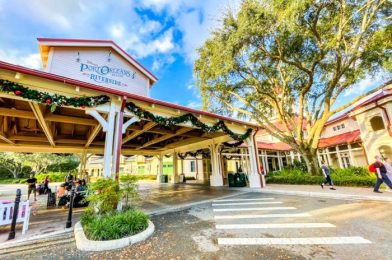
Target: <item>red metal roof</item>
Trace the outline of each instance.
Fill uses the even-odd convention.
[[[0,69],[8,70],[25,74],[59,82],[97,91],[108,94],[122,96],[139,101],[171,108],[178,109],[183,111],[200,115],[204,115],[223,120],[233,122],[244,125],[258,128],[258,126],[254,124],[227,117],[204,111],[198,110],[175,104],[146,97],[128,93],[121,91],[107,88],[97,85],[65,77],[50,73],[44,72],[38,70],[32,69],[17,65],[11,64],[0,60]]]
[[[283,151],[289,151],[294,149],[289,145],[285,143],[281,142],[273,143],[257,142],[257,147],[260,149],[270,150]]]
[[[354,130],[356,131],[349,132],[334,136],[320,139],[319,142],[318,147],[321,148],[343,144],[346,144],[355,142],[361,140],[360,135],[360,130]]]

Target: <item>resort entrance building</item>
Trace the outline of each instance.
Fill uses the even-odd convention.
[[[150,90],[157,80],[155,76],[112,41],[56,39],[41,39],[38,43],[42,61],[42,71],[34,70],[0,61],[0,120],[1,124],[0,139],[0,151],[22,152],[65,153],[79,154],[81,158],[80,174],[88,174],[92,177],[117,177],[121,171],[128,173],[141,172],[155,172],[159,181],[164,173],[172,172],[171,182],[175,183],[179,181],[179,174],[188,171],[195,173],[195,179],[208,182],[213,186],[222,186],[225,182],[225,167],[223,161],[227,160],[225,149],[239,147],[245,143],[247,156],[235,155],[246,159],[246,171],[250,187],[261,187],[263,181],[260,170],[255,138],[258,129],[256,125],[150,98]],[[98,160],[102,166],[95,168],[85,168],[94,164],[94,160]],[[137,164],[141,159],[145,163],[144,168]],[[156,163],[152,163],[152,158],[156,158]]]

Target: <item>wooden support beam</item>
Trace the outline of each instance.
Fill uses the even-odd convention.
[[[174,134],[166,134],[164,135],[147,142],[137,149],[141,149],[150,146],[150,145],[158,143],[176,136],[183,134],[192,130],[194,129],[190,128],[184,128],[186,127],[178,129]]]
[[[163,150],[175,148],[181,146],[190,144],[198,142],[205,140],[205,139],[197,137],[191,137],[193,138],[188,138],[175,142],[171,143],[167,145],[161,149],[159,150]]]
[[[65,123],[82,125],[95,126],[97,123],[95,119],[93,119],[78,117],[69,116],[52,114],[49,114],[45,116],[45,119],[46,121],[55,122]]]
[[[154,122],[148,122],[143,126],[142,130],[132,132],[132,133],[124,137],[122,141],[122,144],[124,144],[140,135],[154,127],[156,125],[158,125]]]
[[[94,128],[91,132],[89,136],[85,145],[86,148],[88,148],[93,141],[101,130],[102,130],[102,126],[103,125],[99,124],[94,127]]]
[[[9,139],[7,137],[5,133],[1,132],[0,133],[0,140],[2,140],[9,144],[14,145],[15,145],[15,143]]]
[[[42,109],[39,104],[38,104],[34,102],[29,102],[29,104],[37,120],[46,136],[51,146],[54,147],[55,145],[55,144],[52,133],[49,127],[44,118],[44,115]]]
[[[33,112],[24,110],[19,110],[7,108],[0,108],[0,115],[3,116],[15,117],[29,119],[36,119],[36,118]]]

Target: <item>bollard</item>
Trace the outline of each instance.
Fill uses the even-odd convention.
[[[70,202],[68,216],[66,224],[66,228],[71,228],[72,226],[72,215],[73,203],[74,199],[75,191],[74,187],[72,187],[71,192]]]
[[[21,197],[21,189],[17,189],[16,194],[15,202],[13,210],[13,216],[11,225],[11,229],[9,235],[8,240],[14,239],[15,237],[16,221],[17,221],[19,205]]]

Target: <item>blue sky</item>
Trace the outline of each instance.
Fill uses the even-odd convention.
[[[114,1],[98,0],[36,0],[0,0],[0,60],[33,68],[40,69],[41,65],[36,38],[41,37],[60,38],[105,39],[113,40],[156,75],[159,79],[152,89],[150,97],[195,108],[200,108],[201,102],[199,93],[195,86],[192,70],[194,61],[197,56],[196,49],[202,45],[212,29],[218,27],[222,12],[228,8],[237,9],[241,0],[118,0]],[[339,103],[344,103],[372,87],[383,82],[383,79],[367,79],[356,87],[354,91],[349,91],[343,95]]]

